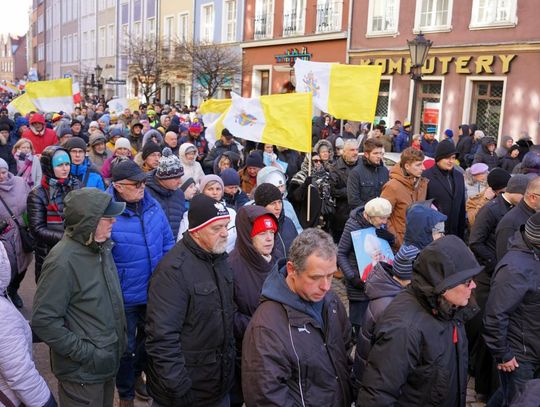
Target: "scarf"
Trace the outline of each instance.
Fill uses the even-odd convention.
[[[48,200],[46,220],[48,226],[60,225],[63,229],[64,215],[63,217],[64,201],[65,195],[73,189],[74,183],[74,179],[70,177],[66,179],[59,179],[53,178],[43,175],[41,184],[47,193]]]
[[[32,178],[32,170],[33,158],[32,154],[26,155],[21,161],[20,156],[20,152],[15,152],[14,157],[17,163],[17,174],[15,175],[22,177],[31,188],[35,185]]]

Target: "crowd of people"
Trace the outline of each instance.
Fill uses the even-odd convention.
[[[468,376],[475,376],[476,393],[491,406],[506,406],[528,398],[540,376],[540,295],[537,288],[540,264],[540,149],[525,132],[516,140],[504,135],[498,149],[495,139],[473,125],[461,125],[456,139],[453,131],[412,135],[408,121],[391,126],[339,122],[326,114],[313,118],[313,152],[308,155],[280,146],[245,141],[224,128],[218,140],[207,140],[205,123],[195,110],[161,103],[141,104],[138,111],[111,112],[97,99],[71,112],[15,114],[0,108],[0,281],[4,328],[0,337],[0,400],[4,405],[55,406],[56,400],[32,361],[31,338],[48,344],[61,406],[112,406],[116,391],[122,407],[134,406],[134,399],[152,400],[153,406],[350,406],[415,405],[465,406]],[[30,329],[16,309],[24,306],[18,291],[33,260],[36,285]],[[346,288],[348,309],[330,288],[335,275]],[[390,164],[384,161],[386,152],[400,153],[398,162]],[[361,261],[362,244],[370,261]]]

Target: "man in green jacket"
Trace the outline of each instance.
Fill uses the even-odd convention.
[[[50,347],[52,371],[59,381],[60,405],[70,406],[113,407],[114,379],[119,367],[120,358],[126,346],[126,328],[121,289],[116,268],[111,253],[112,244],[110,236],[115,217],[124,211],[125,203],[111,202],[111,196],[95,188],[85,188],[71,192],[65,199],[65,232],[63,238],[51,250],[43,265],[43,271],[35,294],[32,319],[32,327],[36,335]]]

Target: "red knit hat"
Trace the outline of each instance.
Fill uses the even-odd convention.
[[[251,237],[253,237],[260,233],[264,232],[268,230],[273,230],[276,234],[278,227],[273,217],[269,215],[262,215],[256,219],[253,225],[251,233]]]

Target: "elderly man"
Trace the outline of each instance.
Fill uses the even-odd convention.
[[[233,299],[233,275],[227,261],[226,251],[228,234],[229,213],[224,203],[219,202],[203,194],[193,197],[188,213],[189,227],[178,244],[162,259],[150,281],[146,331],[147,335],[146,347],[148,358],[147,386],[155,407],[164,406],[186,407],[191,406],[203,406],[222,407],[229,406],[229,391],[232,385],[235,353],[233,331],[234,304]]]
[[[123,212],[126,204],[113,201],[109,195],[94,188],[85,188],[69,193],[65,200],[65,233],[62,239],[52,248],[43,265],[42,273],[34,298],[32,321],[32,329],[51,349],[52,370],[59,381],[60,405],[70,406],[113,407],[114,381],[126,343],[122,295],[116,267],[111,254],[112,243],[110,237],[115,218]]]
[[[292,243],[288,259],[280,259],[263,285],[261,303],[255,312],[245,333],[242,350],[242,385],[246,406],[289,406],[293,405],[350,406],[352,401],[349,354],[352,347],[351,328],[343,305],[335,293],[330,290],[333,276],[337,269],[336,260],[336,247],[330,235],[318,229],[306,229]]]

